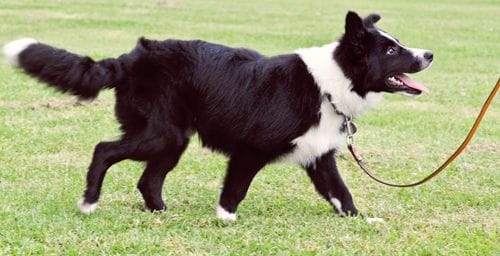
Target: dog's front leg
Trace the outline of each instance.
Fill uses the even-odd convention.
[[[347,187],[344,183],[337,168],[334,156],[334,151],[330,151],[322,156],[315,160],[315,162],[308,165],[305,168],[315,187],[319,194],[329,202],[333,206],[336,213],[341,216],[358,216],[358,211],[354,205],[351,195]]]
[[[218,218],[225,221],[232,221],[236,220],[236,211],[239,204],[245,197],[252,180],[258,172],[267,162],[264,158],[260,158],[252,154],[248,154],[237,153],[232,155],[229,161],[228,168],[218,206],[216,212]]]

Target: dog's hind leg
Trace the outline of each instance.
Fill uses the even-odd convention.
[[[129,157],[130,145],[127,140],[119,140],[121,141],[107,142],[101,142],[96,145],[91,163],[87,175],[87,187],[84,193],[84,197],[78,202],[78,207],[81,212],[85,214],[89,214],[95,210],[97,206],[97,202],[99,198],[103,180],[107,170],[110,167],[114,164]]]
[[[180,157],[187,145],[188,139],[184,144],[175,148],[170,148],[162,154],[155,158],[149,160],[145,169],[139,181],[137,186],[141,193],[145,201],[146,206],[149,210],[154,211],[166,210],[167,208],[162,199],[162,189],[164,181],[168,172],[172,170],[177,164]]]
[[[184,147],[187,143],[187,137],[180,132],[174,132],[179,129],[166,129],[158,130],[151,128],[145,128],[143,131],[133,136],[124,136],[122,140],[111,142],[100,142],[95,148],[93,158],[87,174],[87,187],[85,191],[84,196],[78,203],[78,207],[83,214],[88,214],[95,210],[99,198],[103,180],[108,169],[114,164],[126,159],[130,159],[140,161],[148,161],[154,158],[159,158],[166,150],[168,153],[167,147],[174,144]]]
[[[247,154],[233,154],[229,161],[228,168],[218,206],[216,212],[218,218],[225,221],[232,221],[236,220],[236,211],[239,204],[245,197],[252,180],[261,168],[268,162],[263,159]]]
[[[352,197],[347,187],[344,183],[337,168],[334,156],[334,151],[331,151],[316,160],[314,164],[310,164],[305,168],[307,172],[314,184],[316,189],[322,197],[332,204],[337,214],[341,216],[354,216],[358,215],[358,211],[354,205]]]

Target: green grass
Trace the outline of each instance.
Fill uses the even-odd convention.
[[[74,205],[83,192],[86,169],[96,142],[118,138],[119,130],[113,116],[113,93],[107,90],[92,104],[76,105],[73,98],[57,93],[2,63],[0,72],[0,254],[186,254],[245,255],[249,254],[360,255],[414,254],[423,255],[497,255],[500,251],[499,231],[500,223],[500,177],[498,169],[500,146],[500,100],[496,100],[468,150],[441,175],[424,186],[410,189],[396,189],[378,185],[362,173],[345,153],[338,162],[358,207],[368,215],[385,218],[386,224],[368,224],[360,219],[334,217],[330,206],[318,196],[304,171],[294,165],[276,164],[266,167],[255,179],[247,197],[240,207],[238,221],[228,224],[215,220],[214,211],[226,164],[225,157],[201,149],[199,141],[193,140],[178,166],[166,179],[164,197],[170,211],[152,214],[143,211],[141,196],[134,186],[143,168],[141,164],[125,161],[113,167],[106,177],[99,211],[89,216],[80,215]],[[422,177],[440,164],[459,144],[466,134],[487,94],[499,77],[500,63],[500,6],[498,1],[335,1],[207,1],[152,1],[126,0],[114,1],[2,0],[0,4],[0,45],[21,36],[30,36],[47,43],[96,58],[113,57],[130,50],[139,36],[158,38],[202,39],[240,47],[250,47],[269,55],[289,52],[297,48],[326,44],[341,34],[345,12],[350,8],[364,15],[374,11],[382,13],[381,26],[411,47],[433,49],[436,62],[428,71],[412,76],[429,86],[432,92],[415,100],[390,94],[381,105],[358,119],[360,130],[356,138],[362,152],[381,177],[400,182],[410,182]]]

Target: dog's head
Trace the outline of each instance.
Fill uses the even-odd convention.
[[[407,95],[418,95],[429,90],[423,85],[410,79],[405,73],[416,73],[430,66],[433,60],[433,52],[426,50],[410,48],[405,46],[396,39],[387,33],[375,27],[375,23],[382,18],[377,14],[373,14],[369,15],[363,19],[354,12],[350,11],[346,15],[345,33],[339,41],[339,46],[335,49],[334,57],[347,77],[352,80],[353,86],[353,90],[361,96],[365,96],[368,92],[386,92],[393,93],[397,92]]]

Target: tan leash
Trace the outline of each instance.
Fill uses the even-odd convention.
[[[352,117],[344,116],[345,120],[345,126],[347,130],[347,146],[353,157],[356,161],[360,168],[370,177],[376,181],[380,183],[388,186],[404,188],[402,187],[412,187],[420,185],[428,181],[443,171],[454,159],[460,155],[469,143],[475,134],[483,118],[494,98],[500,86],[500,78],[496,84],[494,88],[486,100],[473,125],[467,136],[460,146],[456,150],[441,166],[432,173],[423,179],[419,181],[409,184],[396,184],[387,182],[382,180],[374,175],[366,165],[363,161],[361,157],[354,144],[353,135],[355,131],[355,126],[352,122]]]

